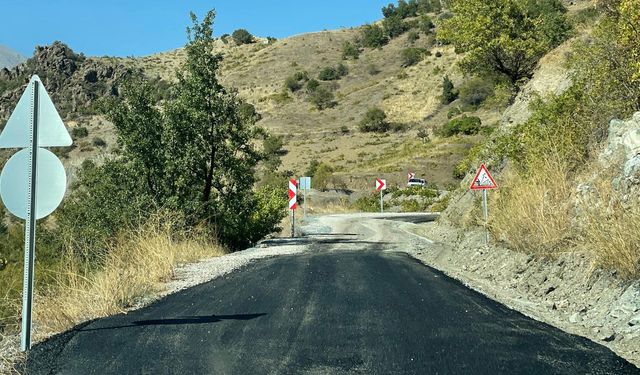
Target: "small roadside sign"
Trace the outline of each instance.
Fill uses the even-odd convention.
[[[485,239],[486,244],[490,243],[489,242],[488,219],[488,204],[487,191],[493,189],[497,189],[498,187],[494,179],[489,172],[483,162],[478,170],[471,184],[470,189],[474,191],[482,191],[483,195],[483,211],[485,223],[485,228],[486,232]]]
[[[478,170],[472,182],[470,189],[473,190],[478,190],[497,189],[498,187],[495,181],[483,163]]]
[[[407,179],[410,180],[414,178],[415,178],[415,173],[413,172],[409,172],[407,176]]]
[[[72,140],[46,89],[37,75],[33,75],[4,128],[0,134],[0,148],[17,148],[21,149],[8,160],[0,175],[0,197],[9,212],[25,221],[23,300],[21,330],[21,351],[28,351],[31,347],[32,316],[36,242],[36,222],[52,213],[62,202],[66,190],[67,178],[63,165],[54,153],[43,147],[62,147],[72,145]]]
[[[288,199],[289,197],[288,205],[291,212],[291,238],[295,237],[295,211],[297,208],[297,189],[298,183],[295,178],[289,180]]]
[[[299,186],[297,187],[301,190],[310,190],[311,188],[311,177],[301,177],[299,181]]]
[[[382,214],[384,212],[383,199],[383,191],[387,189],[387,183],[385,179],[376,178],[376,191],[380,191],[380,209]]]

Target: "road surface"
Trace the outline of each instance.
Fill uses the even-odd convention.
[[[37,346],[31,352],[27,364],[28,374],[620,374],[639,374],[640,370],[602,346],[528,318],[489,299],[402,253],[402,234],[381,231],[358,221],[334,218],[317,220],[310,225],[304,238],[292,240],[271,240],[266,245],[277,246],[292,241],[306,244],[308,250],[302,254],[258,261],[227,276],[169,296],[141,310],[91,322]],[[431,218],[410,215],[393,219],[417,221]]]

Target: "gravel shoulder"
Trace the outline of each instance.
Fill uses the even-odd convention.
[[[288,240],[284,242],[276,239],[263,241],[255,247],[242,251],[214,258],[203,260],[199,262],[181,265],[176,268],[174,278],[159,288],[157,293],[142,297],[135,306],[126,311],[130,312],[142,308],[162,298],[188,288],[196,286],[229,274],[258,260],[280,256],[298,254],[306,251],[307,247],[298,240]],[[14,370],[14,364],[24,360],[24,355],[19,351],[20,341],[19,335],[0,337],[0,374],[18,373]]]
[[[501,247],[484,245],[484,231],[466,231],[435,223],[416,225],[403,223],[389,226],[399,231],[413,234],[409,240],[412,245],[407,247],[410,255],[462,282],[469,287],[530,317],[574,334],[579,335],[606,346],[635,365],[640,367],[640,283],[623,283],[609,273],[593,270],[585,254],[577,253],[566,253],[555,259],[539,259]]]

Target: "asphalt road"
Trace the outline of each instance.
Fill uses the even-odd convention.
[[[640,370],[606,348],[581,337],[571,335],[509,309],[465,287],[461,284],[399,252],[387,251],[392,239],[380,240],[362,233],[318,234],[301,240],[309,244],[308,253],[259,261],[227,276],[167,297],[142,310],[91,322],[37,346],[32,350],[27,363],[27,374],[617,374],[639,374]]]

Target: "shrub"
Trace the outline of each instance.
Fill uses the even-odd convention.
[[[438,51],[435,53],[435,55],[437,58],[441,58],[443,56],[442,52]]]
[[[359,125],[359,130],[363,132],[387,132],[390,128],[390,124],[386,120],[386,113],[382,109],[378,108],[370,108],[365,114]]]
[[[305,172],[305,176],[314,177],[317,170],[320,165],[320,162],[316,159],[312,159],[309,163],[309,164],[306,171]]]
[[[380,202],[379,193],[371,195],[358,198],[352,205],[355,210],[363,212],[380,212]],[[383,207],[388,208],[388,206],[385,202]]]
[[[417,48],[411,47],[413,48],[407,48],[403,50],[401,54],[402,62],[402,66],[405,67],[413,66],[423,60],[426,50],[422,48]]]
[[[450,137],[457,134],[472,135],[478,134],[481,129],[481,122],[480,118],[476,117],[467,117],[465,114],[461,117],[452,119],[440,129],[439,134],[444,137]]]
[[[461,101],[465,104],[476,107],[484,103],[487,98],[494,94],[494,83],[489,80],[481,78],[473,78],[460,87],[459,94]]]
[[[310,92],[314,92],[320,85],[320,83],[315,79],[310,79],[307,83],[307,91]]]
[[[343,44],[342,53],[342,58],[346,60],[350,58],[356,60],[358,59],[360,54],[360,50],[356,44],[348,41]]]
[[[420,17],[419,25],[420,29],[423,33],[427,34],[431,33],[432,30],[435,26],[432,20],[429,16],[424,15]]]
[[[420,37],[417,31],[412,31],[410,33],[409,31],[407,38],[408,42],[412,44],[416,42]]]
[[[366,25],[362,28],[361,35],[361,41],[363,46],[369,48],[378,48],[383,46],[388,43],[388,39],[384,31],[380,26],[376,25]]]
[[[392,16],[384,19],[382,23],[385,35],[390,39],[393,39],[403,34],[407,30],[407,26],[404,21],[400,17],[396,16]]]
[[[318,110],[322,110],[333,107],[338,104],[335,101],[335,97],[333,93],[323,86],[318,86],[315,90],[310,93],[310,98],[311,102],[315,105]]]
[[[254,38],[252,34],[250,33],[245,29],[237,29],[232,33],[232,37],[236,43],[238,45],[254,43]]]
[[[340,64],[336,67],[326,67],[321,70],[318,76],[319,79],[325,81],[339,80],[339,79],[348,74],[348,68],[345,64]]]
[[[285,83],[285,87],[292,92],[295,92],[301,89],[305,81],[308,81],[308,73],[306,72],[296,72],[295,74],[286,78]]]
[[[422,140],[423,143],[428,143],[430,140],[429,134],[427,130],[423,128],[422,128],[418,131],[417,136],[418,138]]]
[[[314,184],[317,189],[323,191],[327,189],[332,179],[334,171],[333,167],[325,163],[320,163],[317,167],[313,174],[314,180]]]
[[[442,104],[449,104],[458,98],[458,92],[454,87],[453,82],[449,79],[448,75],[443,78],[443,85]]]
[[[74,127],[71,132],[73,137],[73,138],[78,139],[87,137],[89,133],[87,128],[85,127]]]

